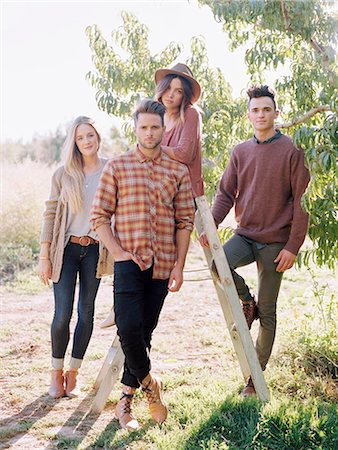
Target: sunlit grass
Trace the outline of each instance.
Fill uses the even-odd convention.
[[[47,396],[50,362],[50,324],[53,312],[53,291],[43,287],[34,273],[35,255],[26,253],[20,263],[29,261],[24,271],[18,263],[19,254],[9,253],[10,270],[14,269],[12,280],[2,291],[0,339],[1,345],[2,408],[9,419],[0,423],[0,435],[6,447],[12,444],[20,448],[20,438],[28,438],[22,448],[168,450],[217,450],[234,449],[331,450],[338,448],[338,387],[337,383],[338,355],[338,305],[335,275],[324,269],[315,269],[315,279],[308,269],[292,270],[285,274],[278,302],[278,327],[273,353],[265,375],[271,394],[271,403],[263,405],[254,399],[243,399],[239,396],[243,383],[236,355],[211,281],[185,282],[180,293],[168,296],[152,344],[153,371],[163,379],[165,396],[170,412],[167,422],[157,426],[150,419],[146,402],[141,392],[136,393],[135,413],[143,427],[133,434],[120,429],[114,417],[114,407],[120,396],[120,385],[115,385],[103,412],[97,417],[88,413],[93,394],[91,389],[116,330],[115,328],[101,330],[98,325],[110,311],[112,300],[111,278],[103,281],[96,304],[94,332],[79,377],[82,388],[82,398],[71,400],[65,398],[55,401]],[[44,201],[48,195],[51,170],[26,162],[16,173],[13,169],[6,183],[19,179],[17,192],[11,191],[5,205],[9,214],[20,199],[18,192],[32,189],[21,198],[28,202],[30,214],[24,229],[36,243]],[[202,252],[197,243],[192,243],[187,264],[188,269],[204,268],[206,264]],[[257,293],[255,264],[240,270],[247,281]],[[3,229],[10,240],[19,222],[14,221]],[[185,273],[186,279],[200,277],[200,272]],[[255,321],[252,330],[253,337],[257,335],[258,325]],[[73,332],[76,319],[75,310],[71,326]],[[25,176],[27,172],[35,174],[29,178]]]

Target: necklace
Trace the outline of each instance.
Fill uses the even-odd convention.
[[[93,181],[96,177],[98,175],[99,171],[96,172],[91,174],[85,175],[84,184],[84,185],[86,189],[89,188]]]
[[[94,177],[95,179],[95,174],[96,176],[99,172],[102,166],[102,163],[100,162],[98,170],[92,172],[87,174],[85,174],[84,183],[85,188],[88,188],[91,184]]]

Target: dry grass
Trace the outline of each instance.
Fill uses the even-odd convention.
[[[154,335],[152,354],[153,371],[161,376],[165,383],[165,395],[171,411],[168,422],[164,426],[153,425],[149,419],[145,402],[140,394],[136,401],[136,412],[144,426],[143,430],[135,434],[129,434],[119,429],[113,414],[114,405],[119,395],[119,385],[115,386],[104,410],[99,416],[88,414],[93,394],[91,389],[114,334],[114,329],[101,330],[97,325],[107,314],[111,306],[112,288],[107,284],[101,284],[97,301],[95,330],[80,375],[82,398],[51,400],[46,393],[48,388],[50,360],[50,343],[49,328],[53,309],[52,292],[46,289],[39,295],[24,295],[3,291],[1,310],[1,400],[1,409],[0,448],[38,449],[55,448],[175,449],[182,448],[252,448],[220,446],[219,439],[206,424],[213,424],[215,410],[226,420],[228,410],[234,413],[233,422],[237,416],[240,425],[242,408],[246,408],[251,421],[248,429],[249,437],[255,432],[260,413],[266,421],[276,409],[283,407],[295,396],[294,376],[304,377],[299,384],[308,383],[308,392],[303,391],[300,405],[314,397],[330,403],[336,398],[334,381],[310,377],[302,372],[292,374],[292,368],[280,364],[279,356],[285,348],[285,336],[290,332],[291,326],[302,321],[306,305],[310,305],[310,288],[311,278],[306,270],[298,271],[292,270],[283,283],[279,305],[279,325],[274,352],[266,377],[272,390],[273,402],[263,409],[258,403],[242,404],[238,397],[242,382],[239,366],[230,341],[222,313],[211,281],[186,281],[180,293],[168,295],[158,327]],[[187,265],[190,269],[201,267],[205,262],[197,244],[192,246]],[[253,265],[241,270],[249,280],[255,281],[255,269]],[[204,277],[208,272],[187,273],[186,278]],[[319,274],[322,279],[331,280],[330,275],[324,271]],[[253,325],[253,336],[257,331],[257,324]],[[190,441],[195,443],[195,447],[188,447]],[[202,447],[203,441],[208,442],[208,446]],[[308,381],[313,379],[313,387]]]

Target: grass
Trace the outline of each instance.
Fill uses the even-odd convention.
[[[119,397],[119,385],[115,386],[101,415],[90,414],[89,410],[93,395],[91,388],[113,336],[113,330],[101,330],[96,326],[80,375],[83,387],[81,399],[70,399],[51,400],[47,395],[50,344],[49,339],[49,325],[52,313],[51,292],[47,289],[36,295],[4,293],[3,310],[6,320],[1,329],[2,349],[3,409],[0,436],[5,447],[21,448],[163,450],[275,449],[296,450],[314,449],[331,450],[338,448],[338,400],[337,377],[325,358],[319,363],[314,358],[314,344],[325,356],[330,350],[334,368],[337,363],[337,337],[331,332],[337,319],[335,299],[330,295],[333,277],[328,271],[318,271],[318,288],[314,295],[308,288],[312,275],[305,270],[295,273],[298,285],[297,300],[288,298],[295,285],[292,276],[284,281],[279,309],[279,325],[274,352],[265,375],[272,397],[270,402],[264,405],[255,399],[242,399],[239,394],[243,385],[237,360],[230,341],[211,282],[203,281],[203,298],[195,298],[201,287],[192,292],[191,284],[185,283],[181,293],[168,296],[160,323],[155,333],[152,351],[154,371],[162,377],[170,413],[167,422],[159,426],[150,420],[146,403],[141,393],[136,394],[135,413],[143,426],[141,430],[130,433],[119,428],[113,414],[115,404]],[[103,283],[97,300],[96,321],[102,320],[111,308],[111,287]],[[200,266],[201,260],[194,255],[195,249],[189,256],[188,267]],[[253,335],[257,335],[257,323],[253,327]]]
[[[14,235],[17,240],[16,253],[10,245],[5,246],[7,266],[0,267],[8,282],[1,290],[0,347],[1,367],[0,448],[45,449],[206,450],[240,450],[245,449],[284,450],[334,450],[338,448],[338,314],[337,286],[333,274],[326,270],[293,269],[285,274],[278,303],[278,328],[273,353],[265,374],[272,400],[264,406],[254,399],[242,399],[239,394],[243,386],[243,381],[222,313],[211,281],[186,281],[180,293],[168,296],[152,344],[152,368],[164,381],[164,395],[170,410],[168,420],[162,425],[154,424],[150,419],[145,401],[141,393],[136,395],[135,412],[143,426],[141,430],[131,433],[120,429],[114,418],[114,408],[120,393],[119,384],[115,386],[102,413],[97,416],[89,412],[93,396],[92,387],[114,335],[114,329],[101,330],[97,325],[110,312],[112,297],[111,278],[102,282],[96,304],[96,321],[92,338],[80,374],[83,395],[77,399],[52,400],[47,395],[50,361],[50,324],[53,312],[52,291],[42,287],[34,273],[34,252],[18,251],[22,242],[30,241],[35,246],[44,200],[47,194],[51,170],[26,162],[12,179],[19,180],[17,190],[12,190],[4,203],[5,216],[11,220],[2,227],[2,243],[9,243]],[[205,265],[203,254],[197,244],[192,246],[186,268],[195,269]],[[256,290],[256,268],[252,265],[239,270],[249,284]],[[24,223],[22,217],[12,213],[20,200],[25,203]],[[209,272],[188,272],[185,279],[205,278]],[[27,172],[34,174],[29,191],[25,186]],[[257,337],[258,327],[255,322],[252,331],[253,338]],[[11,177],[7,174],[6,183],[10,185]],[[75,317],[71,324],[71,331],[75,325]]]

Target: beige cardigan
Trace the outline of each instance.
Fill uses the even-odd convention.
[[[52,268],[52,281],[56,283],[59,281],[63,260],[65,238],[68,208],[68,204],[61,201],[61,195],[63,187],[68,180],[64,175],[64,167],[62,166],[55,171],[52,178],[50,198],[46,202],[46,208],[43,217],[43,224],[40,239],[40,243],[47,242],[51,242],[50,251],[50,257]],[[99,248],[99,259],[97,267],[96,277],[100,278],[105,275],[111,275],[113,272],[113,259],[104,245],[100,241]]]

